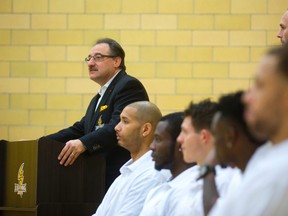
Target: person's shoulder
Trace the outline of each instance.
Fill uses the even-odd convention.
[[[146,181],[156,181],[162,183],[167,181],[168,179],[167,175],[163,173],[156,170],[155,170],[154,166],[147,166],[147,167],[141,170],[142,171],[137,173],[138,177],[139,178],[146,179]]]
[[[126,71],[123,70],[121,71],[116,75],[116,80],[117,78],[119,83],[120,82],[135,81],[140,82],[139,79],[133,76],[128,74]]]
[[[124,75],[124,76],[116,78],[111,85],[110,89],[113,89],[113,95],[119,95],[124,98],[126,98],[127,105],[128,104],[137,101],[142,101],[146,100],[149,101],[149,97],[145,87],[139,80],[129,75]]]

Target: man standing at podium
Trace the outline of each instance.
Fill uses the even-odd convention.
[[[122,47],[115,41],[109,38],[104,38],[98,40],[92,49],[89,55],[85,59],[88,65],[90,79],[94,81],[100,85],[100,89],[97,95],[91,101],[88,107],[85,115],[81,120],[76,122],[71,126],[56,133],[47,136],[48,138],[62,142],[66,144],[60,153],[58,157],[60,164],[65,166],[72,165],[79,155],[86,151],[90,153],[97,153],[104,154],[106,161],[106,175],[105,188],[107,190],[116,177],[120,174],[119,169],[130,157],[129,152],[117,144],[116,134],[114,128],[118,123],[120,119],[120,114],[124,107],[132,102],[149,100],[146,90],[139,80],[129,75],[125,72],[126,67],[124,61],[125,53]]]

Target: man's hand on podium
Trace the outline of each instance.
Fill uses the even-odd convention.
[[[60,160],[60,164],[65,166],[72,165],[79,155],[85,151],[86,149],[83,143],[78,139],[74,140],[67,141],[65,147],[63,148],[58,157],[58,160]]]

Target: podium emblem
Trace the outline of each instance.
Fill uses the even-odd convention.
[[[23,193],[26,192],[27,192],[26,187],[26,183],[24,183],[24,163],[22,163],[19,168],[18,173],[18,178],[17,176],[18,182],[19,183],[14,183],[14,192],[15,192],[22,198]]]

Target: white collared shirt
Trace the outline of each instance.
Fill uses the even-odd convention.
[[[156,187],[149,191],[148,195],[147,196],[142,210],[140,214],[140,216],[160,216],[160,215],[164,216],[165,214],[165,208],[167,198],[174,195],[175,191],[179,190],[181,188],[185,187],[189,183],[188,179],[193,178],[191,179],[195,178],[196,173],[199,168],[196,164],[195,166],[191,167],[192,168],[187,169],[181,173],[174,179]]]
[[[190,179],[190,182],[188,186],[183,188],[177,192],[174,197],[169,197],[168,205],[166,209],[167,209],[165,216],[175,216],[173,215],[182,216],[200,216],[204,215],[203,200],[203,180],[196,181],[196,179],[200,174],[198,169],[194,179]],[[220,166],[216,166],[216,175],[215,180],[218,192],[220,197],[225,196],[228,187],[234,174],[234,170],[231,168],[221,168]]]
[[[149,190],[165,182],[165,177],[159,172],[154,169],[154,163],[151,156],[151,151],[149,151],[134,162],[131,159],[123,165],[120,169],[121,175],[117,177],[110,187],[105,196],[102,202],[94,215],[99,216],[121,216],[126,215],[128,216],[139,215],[144,203],[147,194]]]
[[[237,191],[234,192],[234,196],[231,196],[227,202],[221,204],[221,208],[217,208],[217,210],[213,211],[213,215],[229,215],[242,216],[251,215],[255,216],[276,215],[282,216],[283,215],[287,215],[288,209],[287,202],[288,204],[288,182],[287,178],[288,168],[288,140],[276,145],[272,145],[268,143],[256,150],[256,151],[250,160],[244,173],[242,182]]]
[[[221,206],[226,204],[227,200],[229,203],[229,200],[236,194],[234,193],[238,191],[240,185],[242,184],[243,179],[243,175],[240,169],[236,168],[234,168],[235,172],[234,176],[233,176],[229,185],[227,189],[227,191],[224,196],[218,198],[213,207],[210,211],[209,214],[209,216],[214,215],[214,212],[217,212],[217,209],[220,208],[221,208]]]
[[[111,79],[100,88],[98,94],[99,92],[100,97],[97,102],[97,104],[95,108],[95,112],[97,110],[98,106],[99,105],[102,98],[109,86],[113,80],[121,70],[119,70]]]

